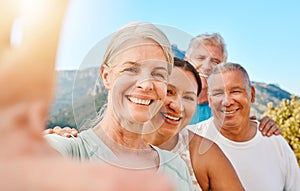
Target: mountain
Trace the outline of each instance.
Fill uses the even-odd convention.
[[[106,97],[107,93],[103,85],[99,79],[99,68],[89,68],[79,71],[58,71],[57,89],[55,98],[49,118],[49,127],[54,127],[55,125],[75,127],[75,128],[80,127],[84,124],[95,118],[97,113],[104,103],[106,103]],[[276,107],[283,98],[290,99],[290,93],[273,84],[269,84],[253,81],[252,83],[256,90],[256,101],[252,106],[251,113],[259,117],[267,110],[267,105],[270,101]]]
[[[56,92],[53,104],[49,115],[49,127],[53,127],[57,125],[62,126],[69,126],[74,127],[81,126],[87,119],[95,117],[97,112],[100,108],[106,101],[106,97],[107,93],[104,87],[99,79],[99,68],[90,68],[79,70],[59,71],[58,75]]]
[[[274,107],[278,106],[282,99],[290,99],[291,94],[288,92],[282,89],[276,85],[272,84],[268,84],[260,82],[256,82],[252,81],[252,83],[254,86],[256,91],[255,98],[255,102],[252,106],[252,113],[258,115],[256,116],[261,117],[264,112],[268,109],[267,104],[271,102],[272,102]]]

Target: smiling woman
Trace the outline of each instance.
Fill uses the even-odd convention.
[[[171,189],[164,177],[145,172],[121,169],[105,164],[80,164],[76,161],[63,159],[42,137],[41,132],[45,127],[54,85],[54,68],[57,48],[61,26],[65,9],[68,1],[62,0],[48,0],[34,1],[37,5],[31,8],[32,12],[20,12],[21,0],[2,0],[0,9],[0,89],[0,190],[19,191],[29,190],[60,191],[104,190],[109,191],[155,190],[166,191]],[[10,39],[14,24],[16,20],[23,21],[19,28],[23,31],[19,37],[18,43],[14,44]],[[30,1],[22,0],[26,3]],[[38,9],[37,13],[33,9]]]
[[[127,168],[142,169],[146,168],[152,171],[166,174],[173,181],[175,189],[182,190],[192,190],[191,180],[186,166],[183,160],[178,156],[151,145],[144,141],[142,135],[142,131],[145,125],[160,126],[153,123],[151,120],[163,104],[167,91],[167,84],[168,76],[171,72],[173,64],[173,58],[170,44],[167,38],[158,28],[151,24],[147,23],[132,23],[122,28],[113,34],[107,47],[102,64],[100,68],[100,73],[105,87],[108,91],[107,108],[103,116],[101,121],[92,128],[81,132],[77,138],[71,139],[66,138],[55,135],[45,135],[53,147],[66,156],[81,159],[100,160]]]

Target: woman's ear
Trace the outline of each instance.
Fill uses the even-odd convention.
[[[102,64],[100,68],[100,75],[102,79],[103,83],[107,90],[110,90],[111,88],[110,75],[108,66],[104,64]]]
[[[251,103],[254,103],[255,101],[255,90],[254,86],[251,86]]]

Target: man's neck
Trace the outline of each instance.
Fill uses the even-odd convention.
[[[239,142],[243,142],[251,140],[256,134],[257,130],[257,129],[256,125],[251,122],[250,124],[250,120],[236,127],[223,127],[219,129],[220,133],[225,137],[233,141]]]

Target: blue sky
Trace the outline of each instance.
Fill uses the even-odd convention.
[[[124,1],[74,0],[70,0],[69,6],[66,15],[64,27],[63,27],[57,61],[57,70],[63,70],[78,69],[88,52],[100,41],[122,26],[130,22],[137,21],[142,21],[151,22],[155,24],[173,27],[182,31],[191,37],[203,33],[218,32],[223,36],[227,45],[228,55],[228,61],[239,63],[247,69],[251,79],[255,81],[275,84],[291,93],[300,95],[300,61],[296,59],[300,56],[300,1],[294,0],[290,1],[268,0],[264,1],[254,0],[249,2],[236,0],[218,1],[205,1],[201,0],[193,1],[180,1],[154,0],[150,1],[134,0]],[[184,44],[178,48],[185,49]],[[187,45],[189,40],[184,39]]]

